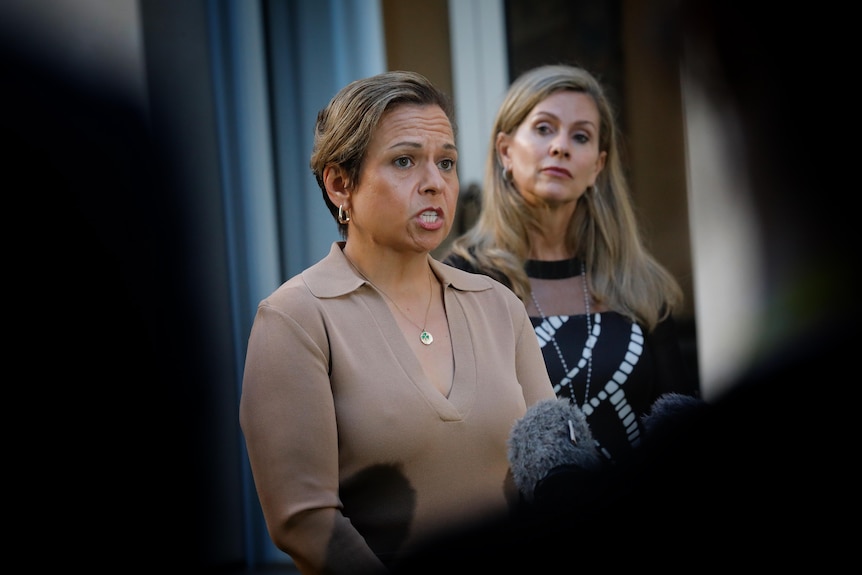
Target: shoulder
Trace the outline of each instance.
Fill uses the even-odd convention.
[[[334,243],[328,255],[313,265],[286,281],[260,302],[259,308],[270,308],[276,311],[296,317],[306,317],[310,314],[316,314],[315,310],[320,308],[326,301],[343,296],[356,290],[364,284],[364,279],[358,275],[348,263],[337,243]]]
[[[443,263],[468,272],[475,273],[479,273],[478,268],[462,256],[454,253],[451,253],[442,260]]]
[[[511,284],[509,279],[499,270],[491,268],[481,267],[475,260],[469,259],[459,253],[450,252],[442,261],[446,264],[467,272],[484,275],[492,278],[511,290]],[[470,250],[470,254],[474,254],[474,250]]]
[[[445,261],[432,260],[432,267],[440,279],[447,285],[461,292],[483,292],[488,291],[493,293],[501,292],[505,298],[510,295],[519,301],[513,292],[506,286],[491,276],[477,272],[468,264],[464,267],[450,263],[450,258],[460,256],[449,256]]]
[[[443,262],[433,260],[432,266],[438,276],[446,286],[450,287],[455,295],[466,309],[475,306],[476,310],[485,313],[504,313],[517,316],[526,315],[526,309],[523,303],[509,287],[490,276],[480,273],[475,273],[459,269]]]
[[[457,256],[449,256],[442,261],[431,258],[431,266],[435,273],[442,282],[460,291],[482,291],[494,288],[492,282],[487,280],[491,279],[476,272],[451,262],[451,258]]]
[[[254,320],[254,330],[268,330],[277,329],[280,334],[286,329],[290,331],[296,330],[304,332],[319,332],[325,322],[324,304],[308,288],[300,274],[293,277],[283,283],[271,293],[259,301],[256,310]]]

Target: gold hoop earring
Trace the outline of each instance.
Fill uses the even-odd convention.
[[[339,224],[346,224],[350,221],[350,217],[349,210],[343,208],[343,203],[338,208],[337,220]]]

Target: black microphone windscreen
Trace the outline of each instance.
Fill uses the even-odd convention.
[[[540,401],[528,408],[524,416],[513,425],[508,441],[508,456],[515,484],[528,501],[532,500],[536,485],[553,469],[562,466],[573,466],[585,469],[597,469],[601,464],[601,457],[597,450],[584,413],[567,398],[554,398]]]
[[[671,429],[674,424],[685,421],[689,417],[697,416],[707,404],[701,399],[693,396],[676,393],[666,393],[655,400],[647,414],[641,419],[646,435],[657,435],[659,431]]]

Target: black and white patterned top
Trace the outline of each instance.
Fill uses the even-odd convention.
[[[659,396],[671,392],[697,395],[696,386],[687,376],[673,318],[666,319],[650,334],[642,327],[615,311],[592,313],[592,333],[597,337],[593,350],[589,396],[585,403],[586,369],[580,369],[587,339],[586,315],[531,317],[551,381],[558,396],[572,398],[567,376],[571,378],[576,403],[582,407],[599,450],[609,461],[620,461],[638,446],[643,434],[641,419]],[[581,274],[580,261],[575,259],[556,262],[529,260],[525,267],[529,277],[547,280],[570,278]],[[476,272],[460,258],[449,257],[445,263]],[[552,341],[555,337],[569,370],[567,375]],[[499,280],[497,274],[487,274]]]

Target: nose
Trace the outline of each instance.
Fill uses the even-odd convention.
[[[569,141],[565,135],[561,134],[552,142],[551,149],[551,155],[566,158],[570,157]]]
[[[448,184],[436,165],[432,164],[426,172],[426,176],[420,188],[423,193],[436,194],[442,191]]]

